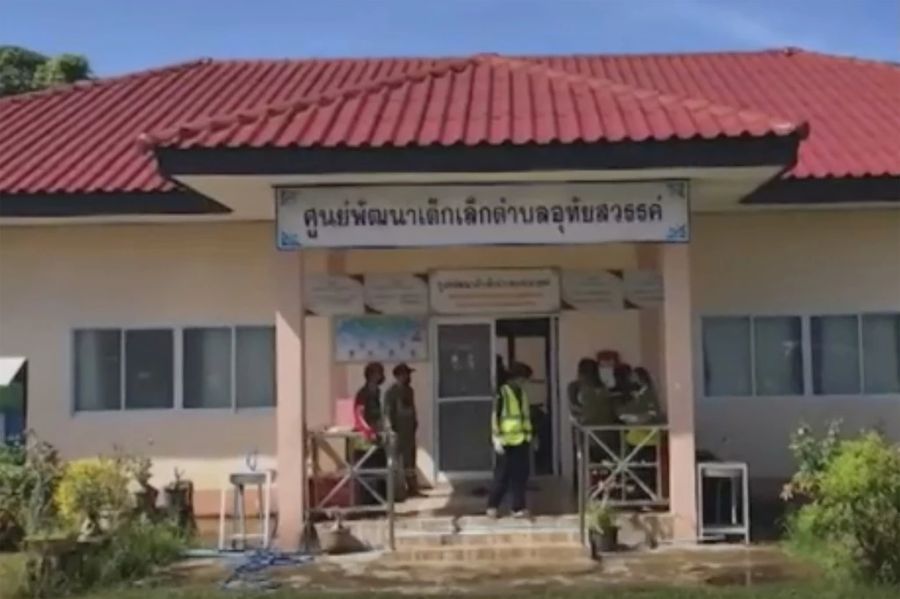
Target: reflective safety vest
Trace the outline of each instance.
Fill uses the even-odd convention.
[[[493,411],[492,418],[492,435],[498,438],[503,446],[514,446],[530,442],[532,438],[532,425],[530,417],[529,401],[524,391],[520,391],[519,397],[510,385],[503,385],[500,389],[498,403]]]

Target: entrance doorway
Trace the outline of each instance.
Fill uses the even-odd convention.
[[[556,394],[556,348],[555,319],[551,317],[441,319],[436,321],[433,332],[435,364],[435,401],[436,467],[441,478],[460,479],[484,479],[490,477],[493,465],[490,422],[501,369],[514,361],[524,362],[533,369],[533,377],[526,390],[529,400],[538,442],[532,456],[532,472],[537,475],[551,475],[557,472],[558,453],[555,424],[558,412]]]

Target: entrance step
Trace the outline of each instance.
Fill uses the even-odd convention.
[[[541,546],[567,546],[578,545],[580,536],[577,530],[535,530],[531,531],[503,531],[476,533],[441,534],[421,533],[401,533],[396,536],[396,546],[398,550],[446,547],[487,547],[520,546],[534,547]]]
[[[387,557],[390,561],[404,563],[481,563],[493,561],[502,562],[507,565],[512,562],[523,563],[557,563],[590,562],[586,549],[576,544],[554,544],[522,545],[517,543],[505,545],[464,545],[437,547],[415,547],[399,548]]]

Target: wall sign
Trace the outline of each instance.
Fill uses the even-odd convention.
[[[557,272],[551,269],[497,269],[493,270],[458,270],[436,271],[429,278],[430,297],[432,310],[440,314],[544,313],[558,311],[560,307],[560,287]]]
[[[305,278],[304,285],[304,298],[306,310],[313,314],[325,316],[336,315],[359,314],[365,313],[364,294],[362,282],[355,278],[341,275],[310,275]]]
[[[622,278],[613,272],[602,270],[595,271],[562,271],[562,300],[565,307],[577,310],[602,311],[621,311],[625,305],[623,283]]]
[[[427,314],[429,310],[428,285],[424,278],[409,274],[374,274],[364,276],[364,288],[365,304],[370,311],[385,314]]]
[[[388,316],[368,315],[366,316],[342,316],[335,319],[334,339],[335,360],[339,362],[366,362],[371,361],[394,362],[413,362],[427,360],[427,318],[394,315]]]
[[[635,241],[684,242],[689,240],[688,191],[686,182],[632,182],[495,185],[280,188],[276,193],[277,246],[284,251],[303,247],[417,247],[453,245],[542,244],[574,244]]]
[[[664,291],[661,272],[647,270],[632,270],[624,272],[624,289],[626,302],[640,308],[650,308],[662,306],[664,297]]]

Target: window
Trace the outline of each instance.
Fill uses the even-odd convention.
[[[771,317],[712,317],[703,319],[703,350],[705,394],[710,397],[725,396],[762,396],[802,394],[804,388],[802,342],[802,323],[800,317],[786,316]]]
[[[893,314],[871,314],[862,316],[862,340],[864,361],[863,365],[864,375],[864,393],[874,394],[900,393],[900,313]]]
[[[189,327],[179,330],[168,328],[138,329],[84,329],[73,331],[73,376],[74,408],[77,412],[180,408],[193,409],[225,409],[267,407],[275,405],[275,343],[274,328],[270,326],[221,326],[217,327]]]
[[[185,408],[229,408],[232,404],[232,361],[231,342],[232,330],[227,327],[185,329],[183,333],[183,404]]]
[[[799,317],[758,317],[753,320],[756,394],[761,396],[784,395],[799,395],[803,393],[802,323]]]
[[[707,396],[744,396],[752,394],[751,363],[750,319],[741,317],[718,317],[703,319],[703,343],[705,388]]]
[[[236,404],[237,408],[266,407],[275,406],[275,332],[273,327],[237,327],[235,335],[236,341]]]
[[[233,327],[188,328],[183,331],[183,404],[185,408],[242,408],[269,407],[275,405],[274,363],[275,359],[274,331],[272,327],[237,326]]]
[[[776,396],[812,394],[821,395],[900,394],[900,312],[886,313],[798,316],[769,316],[709,317],[702,320],[702,334],[705,395],[709,397],[724,396]],[[809,360],[803,361],[807,347]]]
[[[842,394],[858,394],[861,389],[860,355],[858,318],[854,315],[840,315],[838,316],[819,316],[810,318],[811,342],[813,369],[813,392],[817,395]]]
[[[122,363],[121,332],[117,330],[101,330],[79,330],[74,333],[74,388],[75,410],[82,411],[116,410],[121,408],[121,387]]]

